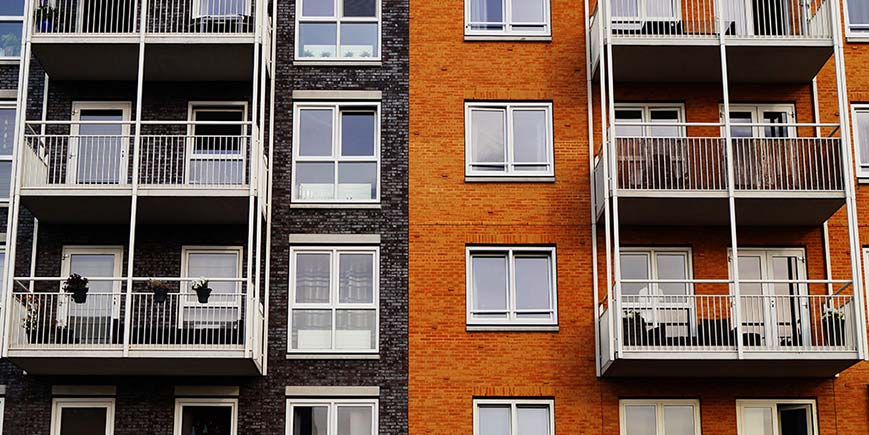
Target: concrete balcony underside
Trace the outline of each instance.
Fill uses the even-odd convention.
[[[639,352],[625,351],[621,356],[604,364],[602,370],[603,376],[614,377],[726,377],[757,378],[816,377],[830,377],[845,370],[861,361],[856,352],[790,353],[756,352],[746,351],[741,359],[737,359],[737,352],[706,352],[702,353],[676,352]]]
[[[255,376],[261,374],[261,368],[255,359],[249,357],[245,359],[243,351],[212,352],[204,356],[200,352],[132,351],[124,358],[121,351],[82,351],[78,350],[60,351],[56,350],[24,351],[10,351],[7,359],[30,374],[39,375],[144,375],[167,376],[177,375],[190,376]]]

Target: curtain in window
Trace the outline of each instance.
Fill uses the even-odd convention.
[[[16,110],[15,108],[0,108],[0,155],[5,156],[11,156],[13,151]]]
[[[869,111],[860,111],[856,113],[855,120],[855,127],[857,139],[859,146],[859,152],[860,164],[864,169],[869,167]]]
[[[500,23],[504,22],[502,0],[471,0],[471,21],[477,23]],[[493,28],[490,26],[479,26],[485,28]]]
[[[851,26],[852,25],[865,25],[869,26],[869,3],[865,0],[848,0],[848,13]]]
[[[367,254],[340,254],[340,261],[339,292],[339,303],[373,303],[373,259],[371,255]]]
[[[330,254],[298,254],[296,261],[296,285],[295,287],[297,303],[328,303],[330,299]]]
[[[513,114],[514,158],[515,163],[545,163],[549,162],[547,148],[547,131],[546,112],[539,110],[515,110]],[[529,169],[538,169],[531,166]],[[547,167],[539,168],[545,170]]]

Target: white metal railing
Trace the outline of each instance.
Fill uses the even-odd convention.
[[[840,138],[739,138],[733,140],[735,181],[735,189],[740,190],[814,191],[837,191],[844,190],[844,178]]]
[[[60,122],[50,121],[29,123],[25,135],[25,145],[22,155],[22,187],[29,188],[58,186],[95,187],[122,186],[132,183],[133,149],[136,135],[130,122]],[[140,139],[139,168],[139,183],[146,186],[179,187],[246,186],[249,182],[250,124],[241,122],[144,122]],[[201,134],[197,131],[215,132],[215,126],[220,130],[237,130],[238,134]],[[106,131],[112,134],[86,134]]]
[[[34,4],[34,34],[78,34],[99,35],[136,34],[140,29],[141,0],[31,0]],[[254,30],[254,8],[255,0],[149,0],[148,4],[145,31],[154,34],[252,34]]]
[[[719,5],[717,0],[611,0],[609,4],[613,36],[619,37],[658,38],[707,38],[716,36],[723,32],[728,36],[742,38],[784,39],[788,38],[815,39],[831,39],[833,35],[831,0],[725,0]],[[596,8],[594,12],[597,19],[601,18],[602,8]]]
[[[246,349],[247,330],[253,327],[244,279],[211,279],[213,291],[206,304],[199,302],[196,293],[189,289],[188,279],[176,279],[168,282],[171,288],[163,299],[148,288],[145,278],[135,278],[132,292],[126,293],[126,278],[91,278],[86,300],[76,302],[72,294],[60,291],[62,279],[57,278],[16,279],[16,288],[12,300],[11,326],[8,332],[9,350],[42,350],[65,351],[98,350],[161,351],[240,351]],[[34,286],[36,291],[22,291],[30,285]]]

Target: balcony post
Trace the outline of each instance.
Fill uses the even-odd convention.
[[[595,181],[595,145],[593,111],[593,78],[592,74],[593,62],[591,54],[591,44],[599,42],[591,40],[589,6],[589,0],[584,0],[584,16],[586,54],[586,69],[587,115],[590,193],[591,212],[590,223],[592,261],[593,301],[593,314],[595,341],[595,362],[596,376],[601,377],[601,353],[600,312],[598,256],[597,241],[597,213],[596,206],[597,202]]]
[[[731,129],[728,68],[727,59],[723,2],[717,2],[719,47],[721,67],[721,74],[723,101],[723,110],[727,179],[730,235],[732,249],[731,268],[731,277],[733,284],[732,300],[735,326],[737,355],[739,359],[743,359],[742,338],[742,320],[739,275],[739,262],[735,199],[735,179],[733,141]]]

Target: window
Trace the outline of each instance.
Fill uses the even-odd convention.
[[[123,247],[119,246],[63,246],[62,253],[61,276],[76,274],[86,278],[101,277],[119,277],[112,281],[92,281],[88,283],[89,290],[84,303],[75,303],[68,297],[57,298],[57,326],[66,328],[69,332],[65,339],[83,345],[109,345],[114,342],[116,331],[114,326],[120,317],[120,305],[117,301],[121,294]],[[63,283],[58,283],[58,291],[62,288]]]
[[[183,246],[182,251],[182,278],[198,279],[205,278],[211,291],[207,304],[200,303],[196,293],[191,287],[193,281],[186,281],[183,286],[183,291],[186,295],[180,304],[183,308],[181,326],[193,328],[221,328],[235,330],[234,326],[241,318],[242,299],[244,298],[241,276],[243,252],[243,247],[213,247]],[[226,331],[226,338],[235,337],[238,332]],[[214,281],[214,279],[224,279],[221,281]]]
[[[0,201],[8,201],[11,187],[11,173],[13,161],[13,151],[15,143],[15,126],[17,110],[15,102],[6,102],[0,101]]]
[[[67,150],[68,158],[66,176],[67,184],[104,185],[126,184],[128,180],[128,156],[133,138],[130,132],[130,118],[131,106],[130,102],[74,102],[72,117],[73,123],[70,128],[71,136],[76,139],[71,141]]]
[[[174,435],[199,435],[203,434],[214,435],[237,435],[237,410],[238,404],[236,399],[190,398],[192,399],[177,399],[175,409]]]
[[[290,352],[313,353],[373,353],[378,351],[379,299],[379,249],[372,247],[306,247],[291,249],[290,324]]]
[[[621,400],[620,405],[620,435],[701,435],[699,408],[699,402],[695,400]]]
[[[247,111],[246,103],[195,103],[190,103],[189,120],[196,123],[189,126],[189,134],[192,140],[185,157],[187,163],[185,183],[192,184],[227,185],[241,185],[246,183],[246,172],[245,168],[247,140],[246,132],[248,128],[245,124]],[[201,124],[206,121],[210,124]]]
[[[847,0],[845,3],[845,12],[848,19],[848,30],[853,33],[864,33],[869,32],[869,2],[862,0]]]
[[[375,203],[379,201],[380,155],[380,132],[379,103],[358,103],[324,104],[304,103],[295,106],[293,177],[293,201],[312,203]]]
[[[500,248],[495,247],[469,247],[467,251],[467,325],[511,325],[544,326],[557,324],[556,257],[555,248],[525,247]]]
[[[467,176],[554,176],[553,150],[552,107],[551,103],[467,103],[466,108],[466,152]]]
[[[551,35],[550,24],[549,0],[465,0],[465,35],[494,36],[547,36]]]
[[[642,282],[646,280],[652,281],[661,280],[682,281],[692,279],[691,250],[686,248],[623,248],[620,257],[621,278],[628,281],[621,281],[621,306],[625,313],[636,313],[641,317],[637,322],[642,328],[625,330],[625,345],[647,344],[646,336],[648,327],[655,336],[687,337],[694,332],[694,301],[688,296],[694,292],[691,284],[683,282]]]
[[[300,399],[298,400],[288,400],[287,407],[288,435],[374,435],[378,433],[378,399],[342,399],[338,400],[326,399]]]
[[[296,60],[335,61],[376,61],[380,59],[380,0],[297,0],[296,42],[297,49]]]
[[[210,17],[215,17],[232,18],[251,15],[250,4],[248,0],[193,0],[193,18]]]
[[[858,164],[857,175],[861,177],[869,177],[869,104],[856,104],[852,106],[853,138],[854,138]]]
[[[114,419],[115,403],[114,399],[86,398],[66,398],[62,399],[53,399],[52,406],[51,435],[78,435],[82,434],[93,435],[112,435],[114,431]]]
[[[5,0],[0,3],[0,60],[13,59],[17,61],[20,57],[22,38],[24,7],[24,0]]]
[[[753,137],[758,138],[779,138],[796,136],[796,128],[788,125],[776,126],[771,124],[791,124],[795,122],[795,110],[793,105],[771,105],[766,104],[762,105],[730,105],[731,136],[736,139]],[[741,126],[738,124],[754,124]]]
[[[811,435],[817,435],[818,431],[816,415],[816,406],[814,400],[792,400],[780,401],[758,400],[737,400],[737,426],[739,435],[788,435],[792,434]]]
[[[551,400],[533,400],[475,399],[473,403],[474,409],[474,435],[553,435],[555,431],[553,413],[555,403]]]
[[[685,137],[685,130],[683,126],[675,125],[661,125],[657,126],[654,124],[674,124],[684,122],[684,106],[680,105],[664,104],[657,105],[639,104],[616,104],[615,115],[616,124],[614,133],[618,137]],[[622,123],[631,125],[618,125]]]

